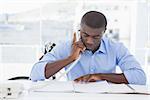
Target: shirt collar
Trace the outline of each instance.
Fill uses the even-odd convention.
[[[99,49],[96,51],[99,52],[106,53],[106,50],[104,42],[104,37],[101,39],[101,43]]]
[[[106,51],[105,45],[104,41],[105,43],[104,37],[102,37],[100,46],[98,50],[95,52],[100,53],[104,53],[105,55]],[[87,50],[86,49],[84,53],[88,53],[92,51]]]

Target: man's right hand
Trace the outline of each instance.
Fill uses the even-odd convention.
[[[72,46],[72,50],[70,55],[69,58],[73,59],[71,60],[76,60],[79,56],[81,52],[82,52],[86,49],[82,41],[81,40],[77,41],[75,40],[77,40],[76,37],[76,33],[74,33],[73,41]]]

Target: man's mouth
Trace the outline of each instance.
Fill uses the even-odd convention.
[[[94,49],[93,48],[93,45],[89,44],[86,44],[86,48],[90,50]]]

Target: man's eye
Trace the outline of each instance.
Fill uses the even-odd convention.
[[[85,37],[88,37],[90,35],[84,34]]]
[[[101,37],[96,36],[98,37],[94,37],[94,39],[99,39]]]

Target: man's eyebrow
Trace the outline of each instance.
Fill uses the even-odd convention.
[[[92,37],[97,37],[101,35],[96,35]]]
[[[89,34],[83,31],[79,30],[77,31],[83,32],[83,33],[88,35]]]
[[[79,30],[77,30],[87,35],[89,35],[89,34],[83,31]],[[101,35],[99,34],[92,37],[97,37]]]

